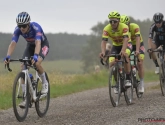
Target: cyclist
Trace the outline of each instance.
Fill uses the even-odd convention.
[[[128,58],[132,50],[132,46],[130,36],[128,30],[128,26],[126,24],[120,23],[120,16],[119,12],[115,11],[111,11],[108,16],[109,20],[109,24],[108,25],[104,27],[102,37],[101,48],[102,52],[100,53],[100,57],[104,57],[106,48],[106,44],[108,40],[108,38],[110,38],[113,44],[111,51],[111,54],[121,54],[122,57],[125,56],[128,63],[125,63],[126,79],[125,87],[126,86],[131,86],[130,71],[130,62]],[[109,67],[113,66],[113,65],[115,62],[115,57],[110,57],[109,60]],[[114,89],[114,93],[118,93],[117,89],[118,88]]]
[[[138,71],[138,73],[140,80],[139,92],[142,93],[144,92],[144,84],[143,80],[144,76],[144,70],[143,63],[145,50],[143,41],[142,36],[140,32],[140,29],[138,25],[134,23],[130,23],[130,18],[126,15],[122,15],[120,19],[121,24],[122,23],[126,23],[124,24],[128,25],[130,34],[131,35],[131,39],[133,47],[132,51],[136,52],[135,53],[135,56],[138,56],[138,58],[140,62],[137,61]]]
[[[32,62],[30,63],[34,64],[35,63],[38,70],[38,72],[42,80],[42,88],[41,93],[43,94],[48,92],[48,82],[46,79],[44,70],[41,65],[41,63],[45,57],[48,53],[49,49],[49,43],[43,31],[43,30],[39,24],[35,22],[29,22],[31,21],[30,16],[27,12],[20,12],[16,18],[16,21],[17,25],[14,31],[14,33],[10,44],[8,48],[7,56],[4,59],[4,64],[9,63],[11,55],[13,52],[16,46],[16,44],[18,41],[20,35],[25,38],[26,42],[27,40],[27,45],[22,58],[30,58],[32,55],[33,57]],[[19,105],[23,107],[25,106],[25,101],[24,101]],[[25,86],[23,83],[22,85],[23,93],[24,91]],[[24,67],[22,64],[22,68]]]
[[[163,45],[163,50],[165,50],[165,21],[163,21],[164,16],[163,14],[158,12],[159,13],[155,13],[153,17],[154,23],[151,25],[149,33],[149,37],[148,41],[149,51],[151,54],[151,58],[152,56],[153,62],[154,62],[156,67],[155,72],[155,74],[158,74],[159,72],[159,66],[157,60],[157,59],[154,53],[151,53],[150,49],[151,50],[158,48],[161,45]]]

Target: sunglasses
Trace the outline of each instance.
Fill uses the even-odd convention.
[[[23,27],[21,28],[26,28],[27,26],[27,24],[23,24],[25,25],[18,25],[19,28]]]
[[[162,22],[155,22],[155,24],[160,24]]]
[[[118,20],[110,20],[109,22],[110,24],[114,24],[118,22]]]

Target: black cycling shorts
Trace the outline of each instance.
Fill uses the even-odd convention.
[[[140,54],[144,54],[145,53],[145,49],[144,44],[142,41],[140,44],[139,52]],[[136,45],[133,45],[133,47],[132,51],[136,51]]]
[[[26,48],[22,57],[23,59],[26,58],[30,59],[32,55],[33,57],[35,50],[35,45],[27,43],[27,44]],[[48,53],[49,51],[49,45],[45,44],[41,44],[41,47],[40,51],[39,56],[43,58],[41,59],[44,59]]]

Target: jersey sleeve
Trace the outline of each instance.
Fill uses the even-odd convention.
[[[38,24],[33,24],[33,27],[35,31],[35,40],[43,41],[42,40],[43,32],[41,26]]]
[[[134,25],[134,30],[135,36],[140,36],[140,27],[138,25]]]
[[[152,24],[149,31],[149,38],[153,39],[154,32],[155,26],[155,24]]]
[[[125,37],[129,37],[129,30],[127,25],[124,25],[122,31],[122,36]]]
[[[110,26],[108,25],[104,27],[102,36],[102,40],[107,41],[108,41],[109,36],[109,32],[108,31]]]
[[[17,27],[16,27],[13,34],[12,41],[12,42],[16,42],[17,44],[20,34],[20,29]]]

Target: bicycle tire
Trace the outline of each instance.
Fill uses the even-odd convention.
[[[131,86],[129,87],[125,87],[124,95],[125,99],[125,100],[127,104],[128,105],[132,104],[133,96],[133,85],[132,80],[133,82],[132,77],[133,74],[131,70]],[[129,95],[129,91],[130,89],[130,93]]]
[[[137,74],[138,75],[137,73],[135,77],[133,74],[132,78],[133,77],[132,81],[133,79],[133,87],[135,90],[137,98],[142,98],[143,94],[144,93],[139,93],[139,88],[140,82],[137,78]]]
[[[46,79],[48,82],[48,92],[46,98],[47,96],[46,101],[46,106],[43,112],[42,110],[41,112],[40,105],[41,100],[36,101],[35,104],[35,108],[37,113],[39,117],[44,117],[46,114],[48,110],[50,101],[50,85],[48,76],[46,72],[45,73]],[[39,83],[38,82],[37,80],[36,91],[37,91]],[[37,95],[42,94],[39,92],[37,92]]]
[[[113,107],[115,107],[119,105],[120,98],[121,94],[121,89],[120,76],[118,70],[118,68],[114,66],[113,66],[109,74],[109,92],[110,100],[112,104]],[[118,83],[118,90],[118,94],[115,94],[113,90],[115,86],[116,88],[117,86],[114,85],[114,83],[115,79],[114,81],[115,77],[113,80],[113,78],[115,74],[116,71],[116,80],[117,80],[116,83]],[[116,98],[113,97],[113,95],[116,95]],[[115,71],[114,69],[115,67]]]
[[[23,92],[21,93],[22,95],[22,99],[27,99],[26,100],[26,104],[24,109],[22,109],[16,104],[17,98],[19,99],[20,97],[21,99],[21,94],[20,96],[17,92],[17,84],[19,84],[19,88],[21,86],[19,82],[19,78],[25,79],[25,74],[23,72],[19,72],[21,73],[18,73],[14,81],[13,88],[13,92],[12,97],[13,107],[14,113],[16,117],[16,119],[20,122],[24,121],[27,115],[29,106],[29,93],[28,95],[29,91],[28,83],[27,82],[26,91],[26,97],[24,98]],[[24,110],[23,114],[21,116],[19,113],[19,109]],[[19,95],[18,96],[16,96],[17,94]],[[19,92],[21,91],[18,91]]]
[[[164,68],[165,68],[164,64],[162,62],[159,74],[160,85],[161,89],[162,96],[165,96],[165,81],[164,76],[165,76],[164,72]]]

